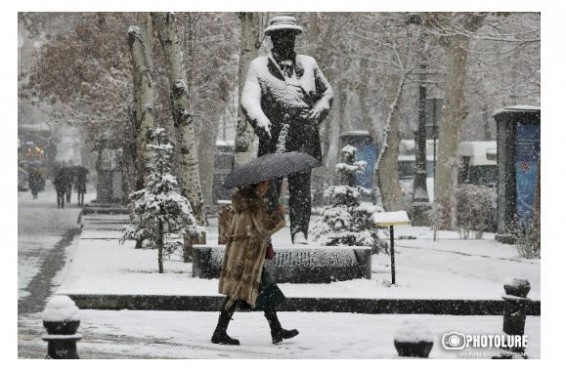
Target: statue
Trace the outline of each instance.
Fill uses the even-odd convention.
[[[332,89],[314,59],[309,56],[296,54],[294,50],[296,34],[302,34],[302,28],[296,22],[295,17],[279,16],[271,19],[269,25],[265,30],[265,35],[271,37],[273,47],[268,55],[257,57],[251,62],[243,88],[241,100],[241,106],[246,119],[252,126],[259,139],[258,157],[269,153],[293,151],[304,152],[322,161],[321,147],[318,128],[329,112],[333,97]],[[290,227],[293,244],[306,244],[311,212],[311,169],[288,176],[289,191]],[[273,210],[278,201],[281,189],[282,179],[277,179],[268,198]]]

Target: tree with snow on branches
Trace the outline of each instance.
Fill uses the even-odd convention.
[[[384,242],[378,237],[378,231],[372,221],[372,214],[379,212],[383,212],[383,208],[368,202],[360,201],[362,194],[372,192],[356,185],[355,174],[365,172],[366,161],[356,161],[356,147],[348,145],[341,150],[342,162],[336,165],[336,170],[340,173],[341,185],[330,187],[324,192],[324,196],[333,200],[333,204],[324,208],[322,212],[322,218],[314,224],[312,234],[315,240],[327,246],[347,245],[352,246],[366,246],[371,247],[374,254],[384,249]]]
[[[188,234],[192,236],[199,236],[202,232],[196,221],[189,201],[175,190],[177,179],[171,172],[173,149],[164,128],[155,128],[150,130],[148,147],[151,152],[148,181],[146,187],[130,195],[130,200],[135,211],[135,215],[131,223],[124,228],[121,243],[129,239],[142,241],[142,248],[158,249],[158,261],[159,273],[163,273],[163,257],[183,247],[182,241],[173,241],[169,238],[171,234]]]

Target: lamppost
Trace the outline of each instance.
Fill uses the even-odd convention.
[[[426,136],[426,87],[425,83],[426,75],[426,60],[424,48],[424,34],[422,30],[419,30],[418,43],[418,47],[421,53],[421,62],[419,66],[420,71],[419,78],[418,128],[415,133],[416,155],[416,168],[413,186],[413,192],[411,208],[411,220],[413,225],[429,225],[426,213],[430,208],[429,199],[426,182],[427,175]],[[413,13],[408,15],[407,24],[421,25],[422,21],[418,14]]]

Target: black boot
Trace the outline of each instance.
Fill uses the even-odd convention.
[[[226,309],[229,299],[227,298],[224,303],[220,314],[217,326],[215,330],[211,339],[212,343],[216,344],[233,345],[240,345],[239,340],[229,337],[226,331],[230,320],[235,310],[236,306],[234,303]]]
[[[294,329],[290,330],[283,329],[278,319],[276,311],[274,307],[269,306],[264,308],[264,314],[269,324],[271,331],[272,340],[273,344],[278,344],[283,340],[293,338],[299,334],[298,330]]]

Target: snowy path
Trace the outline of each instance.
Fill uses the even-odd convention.
[[[501,334],[502,316],[445,316],[423,315],[380,315],[358,314],[281,312],[279,316],[285,328],[298,328],[300,336],[272,346],[267,322],[261,313],[246,313],[236,312],[228,330],[230,335],[240,340],[242,346],[234,347],[210,344],[210,337],[215,326],[218,314],[213,312],[104,311],[82,310],[80,332],[84,337],[78,344],[79,355],[83,358],[175,358],[179,359],[270,358],[295,359],[369,359],[398,358],[393,343],[394,334],[408,322],[417,324],[432,335],[435,343],[429,358],[491,358],[495,350],[483,349],[468,349],[460,351],[447,351],[441,345],[441,336],[454,330],[467,335],[478,334]],[[19,344],[25,348],[42,346],[40,336],[43,330],[38,315],[29,315],[20,317],[20,325],[27,330],[19,335]],[[540,317],[528,316],[526,326],[529,345],[527,352],[531,358],[540,358]]]
[[[74,231],[78,232],[77,218],[81,209],[76,205],[75,194],[73,194],[72,202],[64,209],[56,209],[56,195],[50,183],[48,183],[45,192],[40,192],[37,199],[33,199],[30,192],[18,192],[18,299],[23,300],[30,296],[29,287],[42,270],[57,267],[45,267],[46,262],[56,248],[65,249],[60,243],[70,243],[68,234]],[[49,285],[51,277],[55,274],[57,270],[45,274],[50,276],[44,284]],[[89,200],[93,198],[94,194],[88,194],[84,199]],[[62,258],[52,257],[61,264],[63,263]],[[42,281],[42,276],[36,279]],[[53,261],[48,265],[52,265]]]

